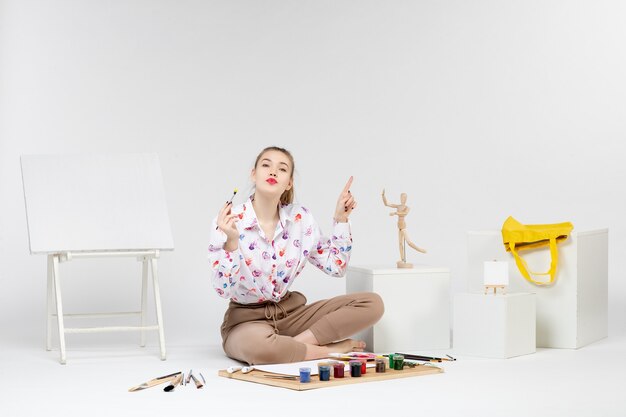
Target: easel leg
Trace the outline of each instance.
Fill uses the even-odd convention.
[[[59,337],[60,359],[60,364],[66,364],[65,339],[64,323],[61,294],[59,270],[59,259],[58,255],[54,255],[52,261],[53,271],[52,271],[55,294],[58,329]]]
[[[158,280],[157,259],[151,257],[151,266],[153,282],[153,288],[155,300],[156,314],[157,318],[157,322],[159,330],[159,336],[161,356],[161,360],[166,360],[166,355],[164,338],[163,323],[161,310],[160,293],[159,289]]]
[[[53,305],[53,299],[54,295],[53,290],[54,286],[53,281],[53,255],[48,255],[47,260],[47,293],[46,316],[46,350],[49,351],[52,349],[51,335],[52,331]]]
[[[148,262],[146,258],[143,258],[142,263],[142,275],[141,310],[141,326],[145,327],[146,323],[147,309],[147,295],[148,273]],[[143,328],[141,331],[141,341],[140,346],[145,348],[146,342],[146,332]]]

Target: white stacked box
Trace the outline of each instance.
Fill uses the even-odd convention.
[[[504,359],[536,352],[535,343],[535,294],[520,293],[501,295],[465,293],[455,294],[453,308],[453,349],[455,354]]]
[[[406,351],[430,349],[446,349],[450,347],[450,272],[448,268],[422,266],[418,265],[410,269],[400,269],[393,267],[349,267],[347,272],[346,293],[363,292],[375,292],[381,296],[385,305],[385,312],[381,320],[372,327],[356,335],[367,343],[368,350],[379,352]]]
[[[468,291],[473,292],[483,292],[483,262],[494,260],[509,262],[509,285],[507,292],[530,292],[536,294],[537,347],[566,348],[578,348],[603,338],[608,335],[608,229],[597,230],[574,232],[568,239],[558,245],[559,259],[556,281],[553,286],[538,286],[527,282],[519,272],[512,255],[505,252],[500,231],[468,232]],[[550,254],[548,249],[519,252],[527,262],[530,270],[544,272],[550,268]]]

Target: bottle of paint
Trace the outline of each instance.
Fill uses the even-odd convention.
[[[361,373],[362,375],[366,374],[367,368],[367,359],[359,359],[361,362]]]
[[[322,381],[329,381],[330,379],[330,366],[328,365],[320,365],[319,368],[319,380]]]
[[[403,355],[395,354],[394,357],[394,370],[403,370],[404,364],[404,357]]]
[[[311,373],[311,369],[308,367],[303,367],[299,369],[300,375],[300,382],[303,383],[309,383],[310,381]]]
[[[338,362],[333,364],[333,368],[334,372],[333,376],[335,379],[338,378],[344,378],[344,373],[345,367],[344,363],[340,362]]]
[[[376,373],[382,373],[386,372],[386,367],[385,360],[383,359],[376,359]]]
[[[395,354],[389,354],[388,357],[389,365],[389,369],[394,369],[394,358]]]
[[[331,366],[331,362],[322,361],[317,363],[318,375],[319,373],[321,365],[322,366]]]
[[[348,362],[350,366],[351,377],[360,377],[362,376],[361,369],[362,365],[361,361],[357,360],[352,360]]]

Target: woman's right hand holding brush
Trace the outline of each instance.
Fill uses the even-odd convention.
[[[227,235],[227,241],[224,247],[224,249],[231,252],[237,250],[239,236],[239,232],[236,226],[236,223],[239,219],[238,215],[231,212],[232,202],[227,202],[220,211],[217,218],[217,227]]]

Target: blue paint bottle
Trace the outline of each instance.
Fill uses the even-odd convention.
[[[321,365],[320,367],[319,365],[319,380],[322,381],[329,381],[330,379],[330,366],[325,365]]]
[[[309,383],[310,381],[311,373],[311,369],[307,367],[303,367],[299,369],[300,375],[300,382],[303,383]]]

